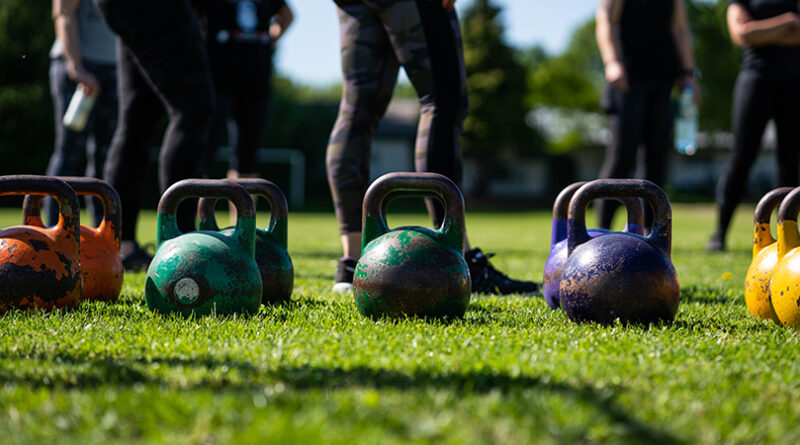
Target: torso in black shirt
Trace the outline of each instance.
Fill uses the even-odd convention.
[[[674,79],[680,73],[680,66],[672,32],[672,24],[674,9],[674,0],[624,0],[620,28],[623,63],[631,79],[652,80]]]
[[[742,70],[747,69],[773,73],[800,75],[800,47],[794,46],[767,45],[755,47],[744,47],[743,52]],[[788,12],[798,13],[798,0],[729,0],[729,4],[736,3],[743,7],[754,20],[762,20]]]

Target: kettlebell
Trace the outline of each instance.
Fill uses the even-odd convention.
[[[80,258],[79,213],[78,197],[65,182],[51,177],[27,175],[0,176],[0,196],[15,195],[31,195],[52,196],[57,201],[59,208],[59,221],[52,229],[29,225],[14,226],[0,230],[0,313],[11,309],[33,309],[76,308],[82,299],[82,288]]]
[[[800,278],[800,234],[798,230],[797,218],[800,207],[800,188],[795,188],[785,197],[778,210],[777,227],[777,263],[769,286],[771,303],[778,320],[784,326],[800,329]]]
[[[773,211],[794,188],[788,187],[781,187],[773,190],[764,195],[758,203],[754,214],[753,247],[753,258],[747,273],[745,283],[745,300],[749,311],[753,316],[773,321],[777,324],[781,324],[771,304],[769,288],[773,273],[778,262],[776,240],[771,236],[770,217]]]
[[[156,312],[203,315],[216,314],[251,313],[257,311],[261,301],[262,287],[260,273],[254,258],[255,240],[255,211],[252,199],[244,188],[228,180],[188,179],[175,183],[164,192],[159,203],[157,217],[157,251],[146,273],[145,297],[148,307]],[[236,206],[238,215],[235,227],[229,234],[212,231],[200,231],[181,233],[177,225],[176,211],[180,202],[190,197],[195,198],[207,197],[226,198]]]
[[[118,192],[108,183],[98,179],[86,177],[58,177],[69,185],[79,196],[88,195],[97,197],[102,201],[104,209],[103,219],[97,228],[82,224],[80,228],[81,262],[83,289],[83,299],[90,300],[116,301],[119,297],[124,279],[124,270],[120,256],[121,204]],[[43,197],[27,195],[23,205],[24,224],[45,227],[40,212]]]
[[[553,207],[553,215],[551,237],[551,249],[544,268],[543,283],[543,294],[547,305],[552,309],[560,309],[560,303],[558,297],[558,291],[562,269],[567,256],[566,234],[567,230],[567,216],[569,202],[576,190],[586,183],[585,181],[571,184],[562,190],[557,197]],[[628,213],[628,219],[624,231],[642,235],[644,218],[641,204],[639,200],[634,198],[620,198]],[[594,237],[611,232],[604,229],[588,229],[589,237]]]
[[[671,210],[668,198],[658,186],[646,180],[605,179],[588,182],[577,191],[570,202],[567,230],[567,258],[562,272],[559,293],[562,310],[569,320],[578,322],[587,321],[610,323],[616,319],[624,323],[647,323],[673,320],[678,307],[680,290],[676,272],[671,261]],[[585,215],[587,206],[594,198],[627,197],[643,198],[654,211],[653,225],[647,238],[634,233],[614,232],[591,238],[586,230]]]
[[[292,292],[294,275],[292,261],[287,251],[288,207],[285,196],[277,185],[267,180],[258,178],[232,180],[246,189],[251,195],[264,197],[269,202],[271,210],[270,220],[267,229],[256,228],[255,241],[255,260],[260,271],[263,286],[262,303],[267,304],[289,301]],[[219,231],[214,212],[215,199],[202,198],[198,204],[198,227],[202,230]],[[230,234],[233,228],[226,228],[223,233]]]
[[[363,204],[362,254],[356,265],[353,284],[355,301],[360,313],[371,318],[416,316],[435,318],[463,316],[470,301],[471,285],[468,267],[464,258],[463,246],[465,233],[463,197],[456,184],[446,177],[435,173],[418,173],[398,172],[384,175],[373,182],[366,192]],[[432,197],[439,200],[446,212],[440,228],[436,230],[417,226],[406,226],[389,229],[386,218],[386,209],[389,201],[402,196]]]

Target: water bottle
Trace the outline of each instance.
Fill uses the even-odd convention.
[[[682,92],[679,98],[678,111],[675,122],[675,131],[674,144],[676,151],[684,155],[691,156],[697,152],[697,146],[696,141],[698,122],[698,109],[693,100],[693,90],[691,84],[686,83]]]
[[[62,122],[65,127],[75,132],[82,132],[86,125],[89,116],[92,110],[96,97],[85,94],[82,88],[78,85],[71,99],[67,109],[63,117]]]

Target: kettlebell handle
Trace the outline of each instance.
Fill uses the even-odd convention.
[[[779,207],[777,219],[777,244],[778,260],[782,259],[790,250],[800,246],[800,233],[798,233],[798,224],[797,220],[800,207],[800,187],[793,189],[783,200]]]
[[[57,177],[65,182],[74,190],[77,195],[88,195],[97,197],[102,200],[104,211],[103,218],[96,230],[101,236],[109,240],[118,250],[120,246],[121,224],[121,202],[117,191],[107,182],[96,178],[86,177]],[[41,218],[41,204],[44,198],[43,196],[27,195],[23,203],[23,217],[26,224],[30,225],[45,226]]]
[[[156,248],[158,248],[166,241],[184,234],[178,229],[176,213],[178,206],[185,198],[221,198],[226,199],[233,203],[237,210],[237,221],[233,232],[230,236],[236,240],[242,249],[246,251],[250,257],[254,257],[255,233],[255,209],[253,201],[249,193],[241,186],[227,179],[218,180],[208,179],[185,179],[174,184],[165,191],[160,200],[158,207]]]
[[[763,248],[777,241],[771,234],[770,225],[771,214],[794,188],[792,187],[781,187],[770,191],[763,196],[758,203],[754,215],[754,241],[753,254],[754,258]],[[762,237],[762,232],[766,235]]]
[[[271,233],[276,239],[281,247],[286,249],[288,242],[288,205],[285,196],[278,186],[268,180],[259,178],[230,179],[243,187],[252,196],[259,196],[264,198],[268,201],[271,210],[269,223],[266,231]],[[201,198],[198,203],[198,227],[202,230],[220,231],[216,220],[214,207],[218,199],[208,198]]]
[[[32,175],[11,175],[7,176],[0,176],[0,196],[17,195],[51,196],[57,201],[59,210],[59,220],[54,229],[45,229],[56,231],[57,236],[65,238],[73,237],[76,246],[79,246],[80,231],[78,198],[73,189],[64,181],[55,177]],[[76,253],[80,251],[76,248]],[[44,227],[43,223],[40,227]]]
[[[569,204],[575,192],[587,182],[581,181],[569,185],[562,190],[557,197],[554,203],[553,210],[553,225],[551,235],[551,246],[567,238],[567,223]],[[632,233],[643,234],[644,214],[641,202],[636,198],[625,197],[621,198],[612,198],[621,202],[625,207],[627,211],[627,221],[625,230]]]
[[[367,190],[363,203],[363,218],[362,251],[369,242],[390,231],[386,218],[386,209],[389,201],[401,196],[420,196],[437,198],[444,207],[445,215],[441,227],[437,230],[451,241],[453,245],[462,254],[465,234],[464,211],[464,204],[463,197],[457,185],[450,179],[440,174],[424,172],[395,172],[386,174],[375,180]]]
[[[590,239],[586,226],[585,219],[586,209],[591,201],[600,198],[641,198],[651,205],[654,212],[653,226],[646,240],[664,252],[667,257],[671,257],[671,237],[672,233],[671,214],[671,207],[668,198],[661,188],[649,181],[638,179],[599,179],[587,183],[578,189],[572,199],[569,208],[567,233],[568,255],[572,253],[576,247]]]

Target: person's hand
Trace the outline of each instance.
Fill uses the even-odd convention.
[[[100,91],[100,84],[96,77],[91,73],[82,68],[77,70],[72,69],[68,69],[68,76],[75,82],[76,82],[86,95],[91,96],[97,96]]]
[[[442,7],[446,9],[453,9],[456,0],[442,0]]]
[[[614,87],[622,91],[626,91],[629,89],[629,85],[626,72],[624,67],[618,60],[608,62],[605,66],[605,78],[608,83]]]

